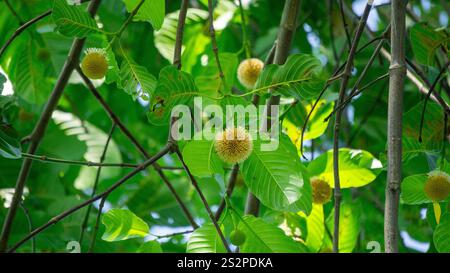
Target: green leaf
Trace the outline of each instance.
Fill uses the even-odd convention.
[[[161,125],[168,124],[172,108],[177,105],[189,105],[195,95],[200,95],[192,77],[186,73],[178,70],[173,66],[167,66],[160,71],[159,79],[154,93],[151,99],[148,117],[150,122],[156,125]]]
[[[426,111],[422,135],[422,143],[419,142],[419,128],[423,107],[423,102],[421,102],[405,113],[403,123],[404,123],[402,140],[403,146],[403,162],[407,161],[420,153],[425,153],[433,155],[438,155],[442,149],[442,138],[444,131],[444,116],[441,107],[437,104],[431,101],[428,102]]]
[[[360,221],[361,209],[360,207],[350,203],[342,203],[340,211],[339,234],[339,253],[348,253],[352,252],[356,245],[358,238],[360,230]],[[334,208],[330,213],[326,223],[327,227],[330,231],[332,236],[334,233]]]
[[[278,65],[272,64],[265,67],[259,76],[254,88],[265,92],[267,89],[271,89],[284,96],[291,96],[301,101],[316,98],[319,93],[322,89],[325,83],[325,81],[318,76],[318,74],[322,68],[322,65],[318,59],[311,55],[303,54],[296,54],[289,56],[284,65]]]
[[[21,158],[21,147],[17,132],[11,127],[5,124],[0,124],[0,155],[6,158],[14,159]]]
[[[29,103],[36,104],[43,104],[47,99],[48,95],[51,91],[51,87],[46,84],[45,77],[42,65],[38,60],[34,48],[37,44],[30,40],[20,45],[17,57],[12,60],[12,64],[13,68],[11,80],[14,88],[15,94],[22,99]]]
[[[43,147],[46,153],[53,155],[56,157],[76,160],[81,159],[92,162],[99,162],[104,150],[104,146],[109,135],[87,121],[82,122],[79,118],[72,114],[67,112],[55,111],[53,115],[53,119],[64,132],[62,133],[47,134],[43,142]],[[73,184],[76,189],[83,190],[92,188],[96,178],[98,167],[82,166],[78,174],[74,179]],[[122,157],[119,148],[114,139],[111,139],[104,159],[105,162],[118,163],[122,163]],[[119,168],[102,168],[99,179],[103,181],[110,179],[119,178],[122,172]],[[71,136],[71,138],[67,138],[64,134]]]
[[[220,93],[225,94],[231,93],[232,86],[234,85],[238,63],[238,58],[236,54],[228,53],[220,53],[219,56],[220,63],[224,74],[224,85],[222,82],[216,62],[214,58],[210,58],[208,65],[204,67],[199,76],[195,77],[195,82],[201,92],[211,97],[219,97]]]
[[[278,148],[273,151],[265,151],[261,147],[261,140],[254,141],[254,150],[247,160],[243,161],[241,171],[244,177],[245,182],[251,192],[266,206],[275,210],[297,212],[300,210],[308,214],[311,210],[312,199],[311,194],[311,188],[305,168],[300,161],[295,147],[285,135],[281,135]]]
[[[242,253],[304,253],[308,251],[305,245],[299,242],[294,241],[291,237],[289,237],[278,227],[267,223],[261,219],[250,215],[243,216],[243,222],[241,221],[238,226],[246,235],[246,239],[244,243],[240,248]]]
[[[212,223],[208,223],[197,229],[192,233],[189,239],[187,244],[187,248],[186,253],[226,253],[226,250],[220,237],[218,234],[216,229]]]
[[[102,222],[105,226],[106,229],[102,237],[102,239],[109,242],[125,240],[132,238],[141,237],[147,236],[149,232],[149,228],[147,224],[140,218],[130,211],[125,209],[112,209],[105,213],[102,217]]]
[[[124,55],[124,59],[121,65],[120,70],[120,81],[119,86],[123,89],[135,99],[138,97],[148,100],[151,94],[155,90],[156,86],[156,79],[153,75],[148,72],[146,68],[137,64],[133,60],[128,57]]]
[[[192,8],[187,10],[183,40],[182,53],[182,67],[183,71],[190,72],[192,68],[198,60],[198,57],[203,54],[206,46],[210,41],[209,37],[203,34],[204,28],[203,24],[205,23],[208,17],[208,12],[204,10]],[[160,30],[154,32],[155,41],[155,45],[161,55],[171,63],[173,62],[177,26],[178,22],[179,11],[176,11],[169,14],[165,17],[164,22]]]
[[[304,122],[306,118],[312,107],[312,103],[298,102],[288,113],[283,121],[283,127],[286,131],[291,140],[295,143],[298,149],[300,149],[301,141],[301,133]],[[312,113],[309,119],[305,132],[304,137],[304,141],[314,139],[320,137],[326,130],[328,126],[329,120],[324,123],[324,119],[331,113],[333,109],[334,103],[328,103],[324,100],[321,100],[316,107]]]
[[[318,252],[321,248],[325,232],[325,226],[323,205],[319,204],[313,204],[311,213],[308,217],[303,213],[298,213],[302,216],[306,218],[307,231],[306,244],[308,248],[311,252]]]
[[[146,21],[150,23],[155,30],[159,30],[162,26],[164,21],[165,11],[165,0],[146,0],[142,5],[133,19],[135,21]],[[128,12],[132,12],[142,0],[123,0],[126,6]]]
[[[433,202],[425,195],[424,188],[427,178],[427,174],[417,174],[419,175],[414,175],[406,177],[401,184],[401,199],[403,203],[410,205],[415,205]]]
[[[436,249],[441,253],[450,253],[450,213],[448,212],[444,214],[443,214],[440,220],[440,222],[437,226],[435,230],[433,235],[433,239]]]
[[[159,242],[155,240],[156,241],[148,241],[141,245],[137,251],[135,252],[140,253],[163,253],[163,251]]]
[[[57,26],[56,30],[62,34],[66,36],[71,37],[83,38],[91,34],[101,32],[97,25],[95,21],[87,12],[83,10],[78,6],[72,6],[67,4],[66,0],[55,0],[53,8],[52,15],[54,21]]]
[[[415,24],[410,31],[411,45],[415,56],[418,62],[429,66],[433,66],[436,54],[436,50],[441,47],[447,48],[450,37],[444,29],[439,31],[434,29],[424,22],[420,22]]]
[[[346,148],[341,148],[339,151],[339,166],[340,184],[341,188],[361,187],[373,182],[381,170],[382,166],[380,161],[367,151],[350,149]],[[308,166],[308,172],[311,177],[316,176],[321,178],[328,182],[331,187],[334,188],[333,157],[333,150],[328,151],[312,161]]]
[[[204,140],[193,140],[186,144],[183,150],[183,156],[186,163],[193,175],[200,177],[210,177],[215,174],[219,174],[223,173],[223,168],[222,164],[215,151],[214,146],[214,141]]]

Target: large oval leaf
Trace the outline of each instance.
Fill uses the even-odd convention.
[[[360,228],[360,220],[361,208],[353,203],[342,203],[340,211],[339,234],[339,253],[348,253],[352,252],[356,245],[358,239]],[[327,228],[333,236],[334,232],[334,208],[330,213],[326,222]]]
[[[97,25],[95,21],[87,12],[83,10],[78,6],[72,6],[67,4],[66,0],[55,0],[53,8],[52,15],[54,21],[57,26],[56,30],[62,34],[71,37],[83,38],[91,34],[101,32]]]
[[[163,24],[165,13],[165,0],[151,0],[149,1],[145,1],[139,9],[137,13],[132,20],[139,21],[147,21],[152,25],[155,30],[159,30]],[[142,0],[122,0],[125,4],[128,11],[132,12],[141,1]]]
[[[187,253],[226,253],[226,250],[220,237],[218,234],[216,229],[212,223],[208,223],[197,229],[192,233],[187,244]]]
[[[124,55],[124,59],[121,65],[119,75],[120,73],[120,79],[119,86],[123,89],[135,99],[138,97],[144,98],[142,99],[147,100],[150,98],[150,94],[153,93],[156,87],[156,79],[153,75],[149,73],[145,67],[139,65],[133,60],[129,56]]]
[[[246,235],[246,239],[244,243],[240,248],[241,252],[246,253],[304,253],[308,251],[305,245],[299,242],[294,241],[291,237],[289,237],[278,227],[267,223],[261,219],[251,215],[247,215],[242,218],[244,222],[240,222],[239,227]]]
[[[406,177],[401,184],[401,199],[403,203],[411,205],[415,205],[433,202],[425,195],[424,188],[427,178],[427,174],[417,174],[419,175],[414,175]]]
[[[106,229],[102,237],[102,239],[109,242],[125,240],[132,238],[140,237],[144,237],[148,235],[149,231],[149,226],[140,218],[130,211],[125,209],[112,209],[105,213],[102,217],[102,223],[105,225]]]
[[[279,145],[277,149],[273,151],[265,151],[261,147],[261,139],[254,142],[254,150],[247,160],[242,163],[242,172],[246,184],[254,195],[266,206],[275,210],[297,212],[301,210],[308,214],[311,210],[312,203],[311,188],[305,168],[300,161],[295,147],[287,136],[282,135],[279,141]]]
[[[195,176],[202,177],[209,177],[215,174],[219,173],[223,173],[223,166],[214,149],[214,141],[202,140],[194,140],[187,143],[183,150],[183,156],[186,163],[190,170]]]
[[[442,216],[439,224],[436,228],[433,235],[433,240],[437,250],[441,253],[450,253],[450,213],[448,212]]]
[[[274,91],[285,96],[291,96],[299,100],[308,100],[316,97],[323,88],[325,81],[321,79],[318,75],[322,67],[322,65],[318,59],[311,55],[305,54],[296,54],[289,56],[284,65],[278,65],[274,64],[266,66],[259,76],[254,88],[263,91],[265,91],[270,88]]]
[[[172,108],[177,105],[189,105],[195,95],[199,94],[198,90],[190,74],[178,70],[173,66],[167,66],[160,71],[159,79],[154,93],[151,99],[148,117],[150,122],[156,125],[161,125],[168,124]]]
[[[203,35],[204,25],[208,17],[208,12],[204,10],[192,8],[187,10],[183,39],[182,54],[182,70],[189,72],[198,60],[199,56],[203,53],[207,44],[210,43],[210,37]],[[155,45],[161,55],[171,63],[173,62],[177,26],[178,22],[179,11],[176,11],[169,14],[165,17],[164,22],[160,30],[154,32],[155,40]]]
[[[373,182],[381,170],[382,165],[380,161],[367,151],[350,149],[346,148],[341,148],[339,151],[339,171],[341,188],[361,187]],[[333,158],[333,150],[329,150],[311,162],[308,166],[308,172],[311,177],[316,176],[321,178],[328,182],[334,189]]]

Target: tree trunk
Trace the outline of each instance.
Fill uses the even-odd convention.
[[[403,101],[404,82],[406,74],[405,49],[405,37],[406,33],[405,26],[405,13],[407,0],[393,0],[391,3],[391,55],[389,88],[388,109],[388,128],[387,145],[388,150],[387,154],[388,158],[385,210],[385,222],[384,226],[385,252],[389,253],[398,252],[398,218],[399,200],[401,177],[402,151],[402,123]]]

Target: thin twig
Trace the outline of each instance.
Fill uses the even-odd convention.
[[[215,60],[217,65],[220,78],[221,78],[222,84],[224,84],[224,75],[219,57],[218,49],[215,31],[214,26],[213,7],[212,0],[208,0],[208,4],[209,22],[209,30],[211,39],[213,54],[214,52]]]
[[[440,79],[447,69],[450,64],[450,62],[447,62],[447,64],[443,66],[430,88],[425,98],[422,112],[421,117],[419,131],[419,142],[422,142],[422,134],[425,117],[426,107],[427,107],[427,103],[431,95]]]
[[[249,58],[251,58],[251,47],[250,42],[248,38],[247,31],[247,27],[244,9],[242,4],[242,0],[239,0],[239,7],[241,20],[241,24],[243,40],[243,47],[245,51],[246,56],[247,60]]]
[[[205,197],[200,187],[199,186],[197,181],[186,164],[180,151],[177,145],[175,143],[173,149],[174,150],[178,158],[182,164],[192,184],[196,190],[208,214],[210,219],[215,227],[219,236],[220,237],[223,244],[228,253],[232,252],[231,251],[227,242],[220,227],[217,222]]]
[[[11,5],[9,2],[9,0],[4,0],[5,3],[8,9],[10,10],[14,17],[16,17],[19,22],[20,25],[23,25],[24,23],[22,19]]]
[[[29,229],[29,232],[31,232],[33,231],[33,227],[31,217],[28,210],[23,203],[24,202],[20,202],[20,206],[22,209],[24,213],[27,220],[28,225]],[[36,251],[35,237],[34,239],[33,237],[31,241],[32,253],[35,253]]]
[[[180,71],[182,65],[181,61],[182,47],[182,43],[184,31],[185,22],[188,8],[189,2],[188,0],[182,0],[182,2],[179,13],[175,45],[174,54],[173,65],[177,67]]]
[[[340,214],[341,192],[339,170],[339,137],[342,109],[339,109],[336,114],[334,127],[333,144],[333,162],[334,184],[334,222],[333,245],[333,253],[339,253],[339,236]],[[351,76],[351,71],[353,67],[353,62],[358,46],[361,37],[368,17],[372,7],[372,0],[368,0],[363,13],[356,30],[355,36],[352,41],[349,54],[347,60],[343,73],[339,93],[339,98],[336,107],[342,104],[345,98],[345,94],[349,80]]]
[[[231,172],[227,187],[225,194],[222,199],[217,211],[216,210],[215,217],[216,221],[219,221],[223,211],[225,209],[226,205],[226,198],[230,198],[232,194],[236,183],[239,171],[239,166],[240,165],[236,164],[233,167],[232,172]]]
[[[339,0],[339,4],[341,17],[343,24],[344,29],[347,41],[348,48],[350,51],[351,47],[351,43],[352,44],[348,27],[348,25],[344,11],[343,4],[343,0]]]
[[[193,232],[196,230],[185,230],[187,231],[176,232],[168,234],[158,235],[151,234],[154,236],[158,238],[159,239],[163,238],[167,238],[176,236],[188,234]]]
[[[389,77],[389,72],[385,74],[380,76],[370,82],[362,87],[354,89],[356,91],[351,93],[350,93],[348,97],[343,101],[342,105],[340,105],[336,106],[333,110],[324,120],[324,122],[327,122],[331,116],[337,112],[338,110],[342,110],[350,103],[352,99],[360,94],[378,82]]]
[[[51,14],[52,11],[50,9],[42,14],[36,17],[25,23],[18,28],[16,30],[12,35],[5,43],[1,48],[0,51],[0,59],[10,44],[25,30],[37,22]]]
[[[95,247],[96,240],[99,228],[100,222],[101,217],[104,206],[105,203],[108,196],[109,195],[105,195],[100,201],[98,210],[96,220],[93,231],[90,244],[89,246],[88,253],[92,253]]]
[[[171,147],[170,145],[166,145],[163,149],[154,156],[139,165],[139,167],[135,169],[126,175],[121,179],[114,184],[105,191],[87,200],[76,206],[69,209],[58,215],[54,217],[45,224],[36,229],[21,240],[10,249],[9,248],[8,252],[15,252],[19,247],[32,238],[45,230],[49,227],[57,223],[68,216],[90,204],[108,195],[124,183],[134,176],[142,171],[165,155],[170,151]]]
[[[116,127],[116,123],[113,123],[106,140],[105,145],[100,158],[100,163],[103,163],[104,160],[111,140]],[[87,209],[84,219],[82,223],[81,228],[79,240],[80,245],[82,245],[82,243],[85,231],[86,230],[92,206],[92,204],[90,204]],[[94,184],[92,189],[91,198],[95,196],[100,178],[101,171],[102,167],[99,167],[97,170],[95,179]]]
[[[49,162],[62,164],[75,165],[91,167],[110,167],[131,168],[135,168],[139,165],[137,164],[123,163],[104,163],[100,162],[82,161],[69,160],[61,159],[50,157],[48,157],[44,155],[35,155],[26,153],[22,153],[22,157],[27,158],[38,161],[45,162]]]

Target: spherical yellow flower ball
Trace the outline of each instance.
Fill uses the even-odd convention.
[[[108,59],[106,53],[104,49],[94,48],[90,48],[86,50],[85,55],[81,63],[81,67],[82,71],[88,78],[93,80],[102,79],[106,75],[108,68]]]
[[[313,199],[313,203],[320,204],[324,204],[331,200],[332,190],[328,183],[322,179],[315,177],[314,176],[311,180],[312,191]]]
[[[436,171],[429,173],[428,178],[426,182],[424,187],[424,191],[427,197],[431,199],[432,201],[437,202],[441,201],[445,199],[449,196],[450,192],[450,176],[442,171]]]
[[[252,58],[242,61],[240,64],[237,71],[238,77],[239,82],[244,86],[249,89],[253,88],[264,66],[264,63],[260,60],[256,58]]]
[[[250,134],[242,127],[238,127],[236,128],[227,128],[224,132],[219,132],[216,136],[215,145],[215,149],[220,159],[225,162],[233,164],[241,162],[248,158],[251,153],[253,149],[253,145]]]

